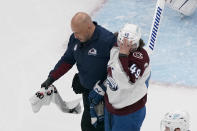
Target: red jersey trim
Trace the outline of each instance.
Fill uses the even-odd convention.
[[[134,112],[144,107],[147,101],[147,94],[142,98],[135,103],[133,104],[120,109],[115,109],[109,102],[108,97],[105,93],[104,99],[105,97],[105,105],[108,111],[113,114],[118,115],[126,115]]]

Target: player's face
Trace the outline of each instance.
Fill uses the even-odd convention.
[[[132,44],[132,46],[130,50],[132,52],[136,50],[137,48],[137,44]],[[131,41],[131,43],[132,43],[132,42]]]
[[[133,42],[128,40],[127,38],[123,38],[125,39],[122,41],[118,40],[117,39],[118,45],[122,45],[120,44],[124,45],[122,44],[131,45],[130,49],[133,50],[137,48],[137,44],[133,44]]]

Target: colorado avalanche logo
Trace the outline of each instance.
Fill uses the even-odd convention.
[[[88,51],[88,55],[91,55],[96,56],[97,54],[97,50],[93,48]]]
[[[116,91],[118,89],[118,85],[112,77],[108,77],[106,81],[105,80],[105,85],[108,89],[108,86],[112,91]]]

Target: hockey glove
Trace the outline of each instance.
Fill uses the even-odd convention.
[[[29,99],[32,107],[33,112],[36,113],[40,110],[42,106],[46,105],[50,105],[51,102],[57,105],[62,112],[66,113],[79,114],[81,111],[81,106],[80,104],[81,98],[73,100],[74,101],[64,101],[58,92],[55,86],[53,85],[52,85],[46,90],[45,88],[41,88],[38,92]]]
[[[55,81],[52,77],[48,77],[47,80],[46,80],[41,84],[41,88],[45,88],[47,90],[51,84]]]
[[[98,81],[93,88],[93,89],[89,94],[89,102],[95,105],[98,105],[100,101],[101,102],[103,100],[106,89],[106,87],[105,86],[101,84],[100,86]]]
[[[94,87],[92,91],[89,94],[90,110],[91,122],[94,127],[97,127],[99,124],[103,122],[104,118],[104,107],[103,100],[106,89],[102,84],[100,87],[99,82],[97,82]]]
[[[99,104],[95,106],[94,104],[90,104],[90,109],[91,123],[95,128],[99,127],[99,125],[102,125],[104,121],[104,106],[103,102],[100,102]]]
[[[89,90],[85,88],[81,85],[78,73],[76,73],[73,79],[72,84],[73,91],[77,94],[86,93],[84,92],[89,92]]]
[[[30,98],[30,100],[32,107],[33,112],[35,113],[39,112],[40,108],[44,105],[49,105],[51,102],[53,96],[53,92],[55,92],[53,87],[51,86],[50,85],[48,89],[42,88],[37,92],[36,92],[34,96]]]

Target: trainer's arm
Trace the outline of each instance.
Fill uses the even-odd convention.
[[[55,66],[53,70],[49,73],[49,77],[50,77],[55,80],[59,79],[62,76],[72,68],[72,67],[75,63],[76,62],[73,55],[73,50],[72,45],[74,37],[72,34],[69,40],[68,46],[66,52],[64,54]]]

